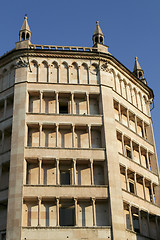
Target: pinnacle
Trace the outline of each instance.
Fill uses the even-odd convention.
[[[21,28],[21,31],[27,30],[27,31],[31,32],[28,24],[27,18],[27,14],[25,14],[24,20],[23,24]]]

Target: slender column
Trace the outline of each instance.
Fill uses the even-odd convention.
[[[153,182],[151,182],[151,191],[152,203],[154,203],[154,195],[153,186]]]
[[[142,227],[141,216],[141,212],[138,208],[138,214],[139,220],[139,224],[140,234],[142,231]]]
[[[71,81],[71,75],[70,77],[71,71],[71,67],[73,66],[69,65],[68,68],[68,70],[67,75],[68,73],[67,79],[67,83],[70,83]]]
[[[43,146],[42,145],[42,124],[40,124],[39,127],[39,147]]]
[[[89,101],[89,95],[90,94],[86,93],[86,97],[87,105],[87,114],[89,115],[90,114]]]
[[[56,92],[56,113],[59,114],[59,107],[58,96],[58,92]]]
[[[141,161],[141,148],[139,144],[139,158],[140,164],[142,164]]]
[[[3,118],[7,117],[6,116],[7,104],[7,98],[5,98],[4,101],[4,107]]]
[[[125,176],[126,186],[126,190],[129,191],[129,187],[128,178],[127,171],[127,167],[125,167]]]
[[[144,197],[145,201],[146,200],[146,196],[145,185],[145,178],[143,176],[143,185]]]
[[[88,84],[90,84],[91,80],[91,78],[90,67],[88,67]]]
[[[77,208],[77,198],[74,198],[75,210],[75,226],[79,225],[78,224],[78,218],[77,211],[78,213]]]
[[[121,108],[120,103],[118,103],[118,108],[119,116],[119,120],[121,123]]]
[[[71,93],[71,114],[74,114],[74,93]]]
[[[40,82],[40,64],[38,64],[37,68],[38,66],[37,73],[37,82]]]
[[[125,150],[124,139],[124,135],[122,133],[122,145],[123,155],[125,155]]]
[[[94,185],[94,177],[93,164],[93,159],[90,159],[90,167],[91,181],[91,185]]]
[[[5,129],[3,129],[2,132],[2,153],[4,150],[4,137]]]
[[[2,170],[2,164],[0,164],[0,178],[1,180]]]
[[[129,205],[129,211],[130,223],[131,229],[133,232],[133,221],[132,216],[131,205]]]
[[[133,147],[132,140],[130,140],[131,153],[131,157],[133,161],[134,160]]]
[[[44,92],[40,91],[40,113],[42,113],[42,105],[43,93]]]
[[[62,65],[58,65],[57,72],[57,83],[60,83],[61,74],[61,70],[60,72],[61,68],[60,66]]]
[[[38,197],[38,226],[41,226],[41,199],[42,198]]]
[[[57,123],[56,125],[56,146],[57,148],[59,144],[58,143],[58,139],[59,141],[58,137],[59,127]]]
[[[51,69],[51,65],[48,65],[48,73],[46,74],[48,74],[47,78],[47,82],[50,82],[50,75]]]
[[[157,237],[158,237],[159,233],[158,221],[158,217],[156,215],[155,217],[156,227],[156,231],[157,235],[156,233]],[[158,238],[157,238],[157,239],[158,239]]]
[[[137,196],[137,180],[136,173],[134,173],[134,177],[135,187],[135,193]]]
[[[146,153],[147,163],[147,167],[150,171],[150,165],[149,158],[148,149]]]
[[[127,123],[128,127],[130,127],[129,120],[129,110],[127,108]]]
[[[137,134],[137,118],[135,114],[135,130]]]
[[[146,140],[145,132],[144,121],[142,121],[142,126],[143,132],[143,136]]]
[[[149,216],[149,212],[147,212],[147,222],[148,228],[149,238],[151,235],[150,225]]]
[[[93,226],[96,226],[96,213],[95,202],[95,198],[92,198],[93,214]]]
[[[56,225],[59,226],[59,198],[56,198]]]
[[[74,175],[73,173],[74,177],[74,185],[77,185],[76,172],[76,159],[73,159],[73,171]]]
[[[27,162],[25,158],[24,161],[24,173],[23,180],[23,184],[27,184]],[[0,178],[1,176],[1,164],[0,166]]]
[[[81,66],[78,66],[78,77],[77,81],[78,79],[78,84],[80,84],[81,80]]]
[[[72,125],[72,148],[76,147],[75,146],[75,125]]]
[[[92,126],[88,125],[88,130],[89,144],[89,148],[93,147],[92,146],[91,143],[91,127]]]
[[[39,159],[39,184],[42,184],[41,179],[41,175],[42,169],[41,171],[42,167],[42,159]]]
[[[59,170],[60,172],[59,167],[59,159],[56,159],[56,181],[58,186],[60,183],[60,182],[59,179],[60,181],[59,174]]]

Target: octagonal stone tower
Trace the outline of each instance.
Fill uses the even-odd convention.
[[[100,240],[104,239],[121,240],[134,240],[159,239],[160,233],[160,196],[159,175],[150,110],[150,106],[154,97],[153,92],[145,82],[144,73],[136,59],[133,73],[130,71],[108,52],[108,48],[104,43],[104,36],[97,21],[93,39],[93,47],[58,46],[31,44],[31,32],[25,15],[24,23],[19,33],[19,40],[16,44],[16,48],[0,57],[0,179],[0,240],[65,240]]]

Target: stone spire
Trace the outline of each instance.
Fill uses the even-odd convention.
[[[133,73],[136,77],[140,79],[146,84],[147,84],[146,79],[144,77],[144,72],[141,67],[138,61],[138,59],[139,58],[135,57],[135,63]]]
[[[23,24],[19,33],[19,41],[21,41],[30,40],[31,38],[31,33],[28,23],[27,19],[27,15],[25,15]]]
[[[99,21],[96,21],[96,27],[92,38],[93,42],[94,45],[98,43],[100,44],[104,44],[104,36],[101,29],[99,25]]]
[[[133,73],[140,79],[144,79],[144,73],[138,61],[138,59],[139,58],[135,57],[135,63]]]

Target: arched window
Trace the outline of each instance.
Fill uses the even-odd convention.
[[[42,62],[41,66],[40,67],[40,82],[48,82],[48,66],[46,62]]]
[[[97,64],[92,64],[90,68],[90,84],[98,84],[99,83],[98,68]]]
[[[126,99],[126,83],[123,79],[121,82],[121,92],[122,96]]]
[[[79,83],[79,76],[78,67],[76,63],[74,63],[71,65],[70,72],[70,83],[75,83],[75,84]]]
[[[132,92],[132,96],[133,106],[134,104],[137,108],[137,93],[135,87]]]
[[[120,83],[120,77],[121,76],[117,75],[116,80],[116,92],[120,94],[121,94]]]
[[[131,85],[129,83],[126,87],[127,95],[127,100],[132,103],[132,92]]]
[[[143,112],[148,115],[148,107],[147,100],[145,96],[142,97],[142,102]]]
[[[53,62],[52,66],[51,64],[50,73],[50,82],[54,83],[58,83],[59,81],[59,71],[58,64],[55,62]]]
[[[116,90],[116,78],[114,70],[112,68],[111,72],[112,71],[111,73],[112,77],[113,89]]]
[[[138,107],[142,112],[142,99],[140,91],[137,95],[137,101]]]
[[[88,84],[89,82],[88,68],[86,64],[84,62],[81,67],[81,71],[80,78],[81,76],[80,83],[83,84]]]
[[[38,82],[38,65],[36,61],[32,61],[30,64],[31,70],[31,72],[29,72],[29,81],[32,82]]]
[[[9,88],[11,85],[12,87],[15,81],[15,71],[14,66],[11,66],[9,74]]]
[[[69,76],[68,71],[68,67],[67,63],[63,62],[65,63],[62,63],[61,67],[60,80],[61,83],[69,83]]]
[[[0,91],[2,91],[3,87],[3,77],[1,73],[0,75]]]
[[[4,90],[9,87],[9,75],[7,69],[4,69],[3,74],[3,90]]]

